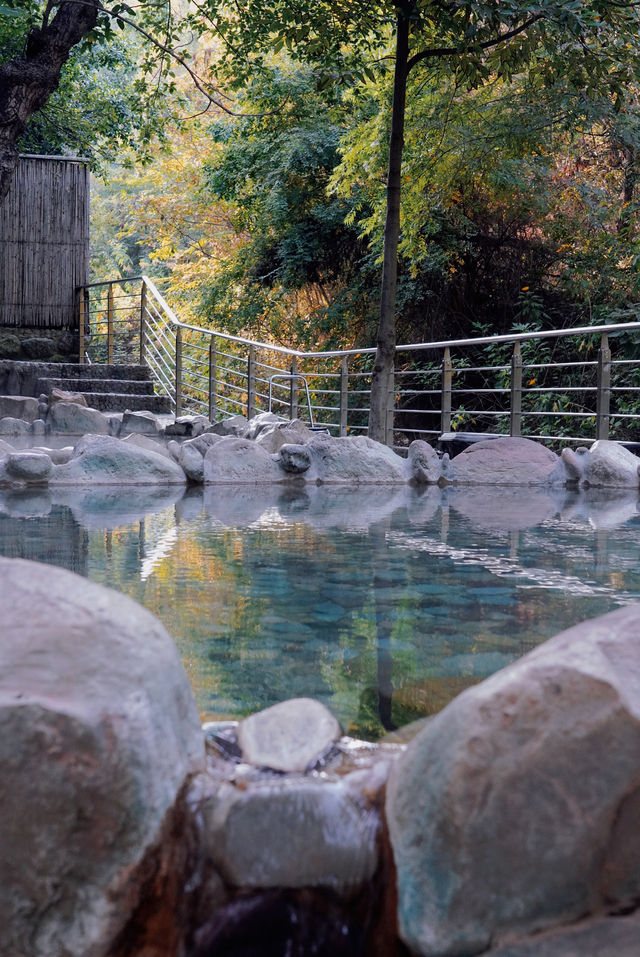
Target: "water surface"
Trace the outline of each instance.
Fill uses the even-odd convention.
[[[71,489],[0,494],[0,554],[56,563],[139,600],[162,620],[177,642],[204,720],[240,716],[293,696],[308,695],[326,702],[349,732],[374,740],[387,730],[440,709],[456,694],[514,660],[560,630],[640,597],[640,520],[636,495],[500,489],[345,489],[324,487],[282,492],[278,489],[220,490]]]

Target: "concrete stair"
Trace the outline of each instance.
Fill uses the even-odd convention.
[[[29,387],[28,391],[24,391],[25,382],[17,394],[30,394],[38,398],[41,394],[49,395],[54,388],[83,394],[89,406],[104,412],[139,411],[145,410],[158,414],[169,413],[171,409],[169,397],[156,395],[150,371],[145,365],[124,365],[60,363],[32,363],[14,363],[14,366],[28,365],[30,369],[24,371]]]

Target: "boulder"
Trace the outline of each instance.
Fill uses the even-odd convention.
[[[449,464],[449,456],[447,455],[441,459],[433,448],[423,440],[415,440],[409,445],[407,457],[407,477],[410,482],[417,485],[437,484],[444,481]]]
[[[16,396],[0,396],[0,418],[9,417],[24,420],[32,424],[38,416],[38,400],[32,397]]]
[[[154,616],[125,596],[48,565],[1,558],[0,563],[0,599],[4,613],[0,635],[0,814],[4,823],[0,861],[0,952],[8,957],[116,957],[134,953],[152,957],[183,953],[184,889],[192,845],[182,797],[192,776],[203,769],[203,741],[197,710],[173,640]]]
[[[2,333],[0,336],[0,358],[13,360],[18,359],[22,351],[20,339],[15,335],[8,333]]]
[[[56,343],[53,338],[36,336],[23,339],[21,345],[21,351],[27,359],[49,361],[56,352]]]
[[[235,415],[214,424],[207,430],[210,433],[222,436],[231,436],[240,437],[244,436],[246,430],[248,425],[248,420],[242,415]]]
[[[125,434],[134,433],[138,433],[152,435],[158,435],[162,430],[157,418],[153,413],[146,411],[124,411],[122,418],[122,422],[120,428],[120,432]]]
[[[31,483],[45,483],[53,470],[53,464],[51,459],[45,452],[29,451],[17,451],[10,454],[6,461],[6,472],[11,478]]]
[[[311,455],[304,445],[296,444],[288,444],[280,446],[278,462],[280,466],[284,471],[293,475],[299,475],[309,470],[312,463]]]
[[[564,473],[558,456],[540,443],[522,437],[503,437],[475,443],[464,450],[451,461],[451,478],[456,484],[475,485],[521,485],[526,486],[537,485],[562,484],[564,480]]]
[[[331,712],[321,702],[308,698],[298,698],[285,701],[245,718],[240,724],[237,731],[239,745],[244,759],[253,764],[263,766],[282,771],[303,771],[317,760],[341,735],[340,725]]]
[[[75,446],[73,456],[68,463],[54,467],[50,480],[51,484],[81,485],[86,484],[150,485],[184,484],[186,480],[181,468],[167,456],[140,448],[122,440],[105,436],[86,435]]]
[[[304,445],[314,437],[314,433],[298,418],[290,422],[281,422],[265,427],[255,439],[267,452],[276,453],[286,444],[293,444]]]
[[[561,457],[569,481],[576,482],[582,486],[601,488],[632,488],[637,489],[640,485],[640,459],[631,452],[616,442],[605,440],[598,440],[589,449],[579,448],[575,450],[567,448],[562,450]]]
[[[209,448],[204,458],[204,482],[208,484],[254,484],[275,483],[286,481],[288,477],[284,471],[280,469],[274,458],[253,441],[228,436],[222,438]]]
[[[505,939],[527,936],[592,915],[627,910],[640,899],[640,839],[637,824],[640,803],[640,605],[635,604],[571,628],[455,699],[413,740],[391,774],[386,810],[397,872],[399,932],[412,953],[423,955],[477,955]]]
[[[35,447],[30,450],[33,452],[39,452],[48,456],[52,462],[56,465],[66,464],[73,456],[74,449],[73,446],[65,446],[61,448]]]
[[[164,430],[165,436],[170,437],[178,436],[185,437],[194,437],[201,434],[211,427],[211,423],[206,416],[196,414],[194,415],[186,415],[176,418],[174,422],[166,426]]]
[[[47,398],[50,406],[58,402],[70,402],[84,407],[88,407],[88,404],[84,395],[80,392],[63,390],[56,387],[52,387]]]
[[[84,435],[88,433],[107,435],[111,432],[108,418],[98,410],[83,407],[74,402],[59,401],[52,404],[47,415],[47,426],[50,431],[79,435]]]
[[[364,436],[331,438],[316,436],[303,447],[311,458],[311,466],[304,476],[305,480],[311,482],[357,485],[366,484],[404,484],[406,480],[406,462],[388,447]]]
[[[289,420],[285,419],[271,412],[263,412],[252,417],[248,422],[243,434],[245,438],[254,440],[264,431],[271,431],[275,426],[289,424]]]
[[[190,480],[199,484],[204,483],[204,456],[210,447],[218,442],[222,437],[216,434],[208,432],[186,441],[171,451],[174,456],[183,469]]]
[[[181,448],[178,460],[188,479],[199,484],[204,483],[204,455],[195,445],[186,444]]]
[[[5,435],[18,435],[30,433],[30,423],[23,419],[7,416],[0,419],[0,434]]]

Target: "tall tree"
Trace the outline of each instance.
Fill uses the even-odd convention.
[[[246,78],[267,62],[269,54],[286,46],[292,55],[314,63],[325,83],[337,71],[355,77],[368,74],[383,61],[392,35],[395,63],[394,88],[388,157],[387,205],[376,359],[373,372],[369,424],[369,436],[384,442],[396,340],[396,293],[406,89],[409,72],[428,63],[453,75],[470,88],[479,87],[492,76],[511,77],[521,72],[536,73],[542,83],[551,84],[560,76],[588,92],[606,93],[621,103],[640,51],[640,17],[635,4],[617,0],[459,0],[453,3],[424,0],[318,0],[311,7],[287,0],[246,0],[242,7],[229,6],[222,0],[206,0],[202,6],[225,45],[228,68],[236,79]]]

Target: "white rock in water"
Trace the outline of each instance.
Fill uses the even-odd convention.
[[[73,457],[68,463],[55,467],[50,480],[51,484],[83,485],[103,484],[138,485],[186,484],[186,477],[180,466],[167,456],[140,448],[122,440],[105,436],[86,435],[75,446]]]
[[[474,443],[452,459],[448,478],[457,484],[472,485],[546,485],[554,483],[563,484],[565,477],[559,457],[549,449],[541,444],[529,439],[518,437],[504,437]]]
[[[310,763],[321,756],[341,735],[340,725],[331,712],[318,701],[308,698],[298,698],[285,701],[248,717],[241,722],[238,728],[238,741],[245,760],[253,764],[283,771],[304,771]]]
[[[17,451],[9,454],[6,463],[6,471],[11,477],[29,482],[45,482],[53,470],[53,463],[49,456],[43,452],[27,451]]]
[[[254,485],[276,483],[287,481],[289,477],[278,465],[273,457],[254,441],[228,436],[221,438],[210,447],[204,457],[204,483],[209,484],[225,484]]]

